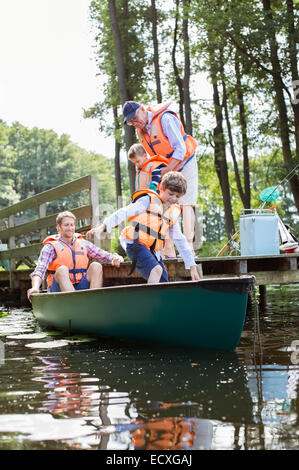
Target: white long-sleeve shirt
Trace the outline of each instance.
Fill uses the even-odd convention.
[[[133,203],[116,211],[110,216],[104,219],[103,222],[107,228],[107,232],[111,233],[112,228],[116,227],[122,222],[147,210],[150,204],[150,196],[145,195]],[[179,218],[169,229],[169,235],[177,248],[184,262],[186,269],[190,269],[190,267],[196,264],[191,250],[184,235],[181,230],[179,220]],[[127,244],[131,244],[134,242],[121,236],[120,237],[120,242],[125,250]],[[161,255],[160,251],[155,252],[157,259],[161,259]]]

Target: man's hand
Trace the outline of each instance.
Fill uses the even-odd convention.
[[[31,302],[31,295],[37,293],[39,293],[39,288],[33,287],[27,290],[27,296],[29,301]]]
[[[27,296],[29,301],[31,302],[31,295],[39,292],[40,287],[43,281],[42,280],[38,275],[33,275],[32,280],[32,286],[31,288],[27,290]]]
[[[165,173],[169,172],[170,171],[177,171],[182,168],[183,164],[183,161],[177,159],[171,158],[169,163],[168,166],[162,168],[161,171],[161,176],[163,177]]]
[[[200,280],[201,279],[198,272],[197,267],[196,265],[192,266],[190,268],[191,279],[194,281]]]
[[[124,261],[122,256],[119,255],[115,253],[112,255],[113,257],[111,264],[116,267],[119,268],[121,263]]]
[[[101,233],[105,232],[107,228],[105,224],[101,224],[100,226],[93,228],[86,233],[86,239],[89,240],[93,237],[91,236],[98,235],[98,237]]]

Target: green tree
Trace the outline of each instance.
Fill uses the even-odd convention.
[[[97,62],[99,69],[106,75],[105,94],[104,101],[97,103],[92,110],[86,113],[86,117],[98,117],[102,120],[105,112],[110,118],[110,123],[106,129],[108,133],[113,134],[117,142],[123,145],[123,141],[121,137],[120,126],[122,121],[118,116],[122,113],[118,113],[117,107],[128,100],[142,100],[146,93],[146,72],[148,64],[145,52],[145,45],[143,41],[141,13],[144,7],[143,2],[137,1],[133,2],[108,0],[104,1],[94,0],[91,4],[91,16],[99,32],[96,37],[97,51]],[[127,151],[136,140],[134,128],[124,126],[124,145]],[[134,191],[135,171],[134,165],[128,160],[128,168],[131,191]],[[119,152],[116,157],[119,161]]]
[[[29,197],[80,177],[91,174],[97,178],[99,186],[99,202],[116,207],[115,189],[114,162],[101,155],[94,154],[83,149],[72,143],[69,137],[64,134],[59,137],[54,131],[35,128],[29,129],[19,123],[15,123],[10,127],[0,123],[0,140],[1,164],[1,176],[0,181],[3,197],[7,201],[7,205]],[[61,200],[52,202],[47,205],[47,212],[51,213],[89,203],[88,190],[85,194],[75,195],[66,197]]]
[[[292,80],[297,80],[298,74],[296,55],[298,40],[298,9],[295,9],[292,0],[285,2],[281,0],[255,0],[251,2],[235,0],[229,0],[221,10],[221,15],[214,15],[214,29],[224,42],[232,44],[239,52],[242,57],[251,64],[248,74],[255,80],[257,88],[261,90],[272,107],[272,116],[275,111],[275,119],[271,120],[277,134],[280,138],[286,174],[299,162],[299,104],[293,102],[290,87]],[[292,193],[298,211],[299,209],[299,181],[297,176],[291,182]],[[216,3],[206,0],[202,3],[207,7]]]
[[[9,147],[14,149],[15,154],[14,169],[16,170],[15,183],[15,189],[21,199],[23,199],[63,183],[67,179],[71,179],[73,168],[70,139],[67,135],[63,135],[59,138],[57,134],[53,131],[35,128],[29,129],[17,122],[12,126],[9,138]]]
[[[0,209],[15,203],[19,201],[19,196],[16,192],[14,188],[14,180],[16,172],[14,168],[15,153],[13,149],[9,147],[9,142],[10,128],[4,121],[0,120]]]

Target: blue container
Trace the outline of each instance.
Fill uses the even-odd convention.
[[[266,209],[245,209],[240,217],[240,234],[241,256],[262,255],[280,255],[279,242],[279,235],[278,220],[274,212]]]

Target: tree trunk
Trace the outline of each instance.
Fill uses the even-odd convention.
[[[236,51],[235,58],[236,87],[239,109],[239,116],[241,129],[242,145],[243,162],[244,184],[244,203],[243,201],[244,208],[251,208],[251,201],[250,178],[250,170],[248,150],[247,125],[246,113],[245,108],[243,91],[241,79],[240,67],[239,56],[238,51]]]
[[[185,130],[187,134],[192,135],[192,117],[190,95],[190,49],[189,45],[188,24],[189,9],[190,5],[190,0],[183,0],[183,29],[184,51],[184,60],[185,64],[184,71],[184,80],[183,89],[184,95],[185,115],[186,119]]]
[[[265,21],[267,25],[266,31],[268,35],[271,55],[271,63],[273,72],[274,92],[275,90],[277,109],[278,107],[279,119],[280,135],[282,143],[282,150],[286,168],[288,172],[295,167],[296,162],[292,157],[287,109],[284,97],[281,67],[278,56],[278,46],[277,44],[271,7],[271,0],[262,0],[265,16]],[[299,212],[299,180],[296,175],[290,182],[291,189],[292,191],[297,209]]]
[[[109,10],[112,29],[115,49],[117,74],[119,91],[121,102],[123,104],[130,99],[129,93],[127,87],[127,75],[126,70],[123,59],[123,53],[122,48],[121,37],[118,24],[116,11],[115,0],[109,0]],[[134,128],[126,125],[124,127],[125,132],[125,136],[126,150],[128,151],[131,146],[134,142]],[[128,167],[130,187],[131,192],[133,192],[135,188],[135,169],[133,164],[128,159]]]
[[[115,173],[116,195],[117,203],[117,208],[122,207],[122,195],[121,178],[120,157],[120,149],[121,147],[119,142],[115,136],[115,157],[114,161]],[[117,106],[113,105],[114,122],[115,130],[118,131],[119,129],[119,124],[117,110]]]
[[[294,12],[293,0],[286,0],[287,6],[287,16],[288,24],[287,35],[291,74],[292,78],[292,82],[298,86],[299,82],[298,70],[297,63],[297,46],[295,25]],[[297,164],[299,161],[299,100],[292,99],[292,108],[294,113],[295,131],[296,156]]]
[[[158,41],[157,30],[157,12],[156,7],[155,0],[151,0],[152,22],[152,33],[154,52],[154,64],[155,76],[156,86],[157,102],[160,103],[162,102],[161,79],[160,78],[159,53]]]
[[[226,79],[224,69],[224,65],[223,52],[221,49],[219,56],[219,65],[221,77],[223,94],[223,105],[226,123],[229,142],[232,159],[234,168],[235,176],[238,191],[244,207],[244,193],[241,180],[235,149],[233,138],[232,130],[230,120],[228,106],[228,98],[226,84]]]
[[[214,153],[215,167],[222,193],[224,206],[226,231],[229,239],[235,231],[232,210],[230,193],[230,189],[226,156],[224,133],[223,132],[223,119],[219,96],[218,86],[216,77],[213,74],[213,70],[211,72],[213,87],[213,98],[216,121],[216,126],[213,133],[214,139]]]
[[[223,101],[223,106],[224,110],[227,129],[230,148],[234,169],[236,182],[239,195],[242,201],[243,206],[245,207],[245,202],[244,193],[243,189],[237,160],[235,150],[230,120],[228,108],[227,97],[227,93],[224,74],[222,76]]]
[[[176,0],[176,16],[175,20],[174,39],[173,47],[172,52],[172,57],[173,67],[175,78],[179,93],[179,109],[180,119],[185,129],[184,108],[184,95],[183,82],[181,78],[180,77],[178,68],[176,64],[176,53],[178,30],[179,7],[179,1],[181,0]]]

